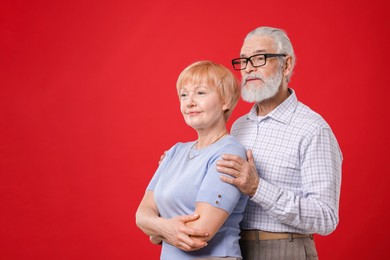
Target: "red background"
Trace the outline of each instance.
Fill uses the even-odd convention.
[[[299,99],[321,114],[333,128],[344,155],[342,187],[340,206],[340,223],[335,232],[326,237],[316,236],[320,259],[386,259],[390,231],[388,206],[389,190],[388,150],[390,146],[388,116],[389,22],[389,1],[336,0],[324,1],[179,1],[73,1],[2,1],[0,11],[0,259],[158,259],[159,247],[150,245],[147,237],[136,228],[134,214],[145,188],[156,168],[161,153],[177,142],[196,139],[195,132],[183,123],[175,90],[176,77],[184,67],[195,61],[209,59],[230,67],[230,59],[238,56],[243,39],[248,31],[262,25],[281,27],[287,30],[297,53],[297,66],[290,86],[296,90]],[[241,101],[228,125],[249,109],[249,105]]]

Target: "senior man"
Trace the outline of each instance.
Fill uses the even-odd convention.
[[[305,105],[298,101],[295,91],[288,86],[295,64],[295,54],[290,40],[284,30],[268,27],[260,27],[247,34],[242,47],[240,57],[232,60],[233,68],[241,71],[242,81],[241,95],[246,102],[255,102],[249,113],[241,117],[233,124],[231,132],[248,150],[248,161],[233,155],[223,155],[223,160],[218,162],[218,170],[235,178],[221,176],[222,180],[237,186],[241,192],[250,196],[241,226],[241,250],[245,260],[258,259],[318,259],[313,234],[327,235],[334,231],[338,223],[338,213],[341,179],[342,155],[336,139],[330,127],[322,117]]]

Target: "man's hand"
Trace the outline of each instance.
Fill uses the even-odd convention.
[[[260,179],[255,166],[253,155],[251,150],[247,150],[247,155],[248,161],[236,155],[228,154],[222,156],[223,160],[217,161],[217,171],[221,172],[229,175],[235,178],[230,178],[226,176],[221,175],[221,180],[227,183],[237,186],[242,193],[253,197],[257,190],[259,183]]]
[[[193,221],[199,218],[199,214],[194,214],[192,215],[187,215],[179,216],[169,219],[164,219],[162,224],[161,231],[161,239],[166,242],[182,250],[186,251],[190,251],[197,250],[206,246],[207,243],[196,241],[190,237],[207,237],[209,234],[203,231],[198,230],[187,227],[186,224],[188,222]]]
[[[167,151],[163,151],[165,152],[160,156],[160,160],[159,160],[158,164],[161,164],[162,160],[165,158],[166,154]]]
[[[150,236],[150,241],[152,244],[159,245],[162,243],[162,238],[159,236]]]

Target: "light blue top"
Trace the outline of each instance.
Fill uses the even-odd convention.
[[[247,197],[241,194],[235,186],[225,183],[220,180],[221,173],[216,170],[216,161],[219,160],[222,154],[236,154],[246,159],[246,153],[245,149],[234,137],[229,135],[224,137],[215,143],[199,150],[194,150],[194,142],[182,143],[178,143],[169,150],[160,165],[147,188],[147,190],[154,191],[154,198],[161,216],[165,218],[170,218],[180,215],[186,215],[194,213],[196,202],[205,202],[222,209],[229,213],[229,217],[205,248],[190,252],[183,251],[164,242],[162,246],[161,259],[166,260],[174,260],[178,259],[182,260],[191,259],[197,257],[220,256],[241,257],[240,247],[238,242],[240,233],[239,224],[241,222],[247,201]]]

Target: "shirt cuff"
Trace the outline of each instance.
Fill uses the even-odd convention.
[[[250,200],[256,203],[261,205],[263,209],[267,211],[273,207],[279,195],[278,194],[280,193],[278,188],[263,179],[260,179],[258,187],[254,196],[250,198]]]

